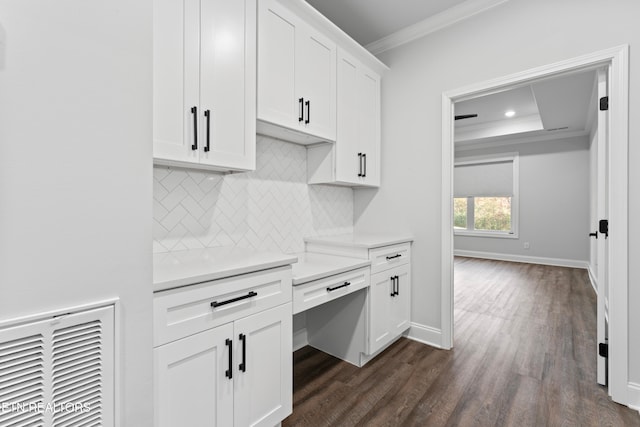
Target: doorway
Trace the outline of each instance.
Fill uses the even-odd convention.
[[[533,82],[592,69],[607,68],[610,74],[609,101],[609,117],[607,161],[610,173],[607,185],[609,199],[607,204],[609,221],[615,225],[615,232],[609,233],[607,258],[609,266],[607,276],[609,300],[609,392],[613,400],[619,403],[627,404],[628,353],[627,328],[628,311],[627,306],[628,280],[627,273],[628,259],[627,240],[628,134],[628,47],[625,45],[534,69],[444,93],[442,99],[443,168],[442,233],[442,278],[441,301],[442,347],[453,348],[453,176],[454,154],[454,103],[484,96],[527,85]],[[597,315],[604,317],[604,312]]]

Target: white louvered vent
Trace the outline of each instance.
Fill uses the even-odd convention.
[[[100,320],[73,326],[54,331],[53,336],[53,401],[62,404],[60,410],[54,413],[53,425],[57,427],[78,426],[95,426],[102,425],[102,328]],[[67,412],[67,408],[73,409]]]
[[[0,328],[0,427],[72,427],[114,426],[114,306],[100,308],[77,312],[11,327]]]
[[[22,427],[43,425],[43,412],[38,410],[39,405],[44,399],[45,378],[44,373],[44,344],[42,335],[38,334],[0,343],[0,426],[18,426]]]

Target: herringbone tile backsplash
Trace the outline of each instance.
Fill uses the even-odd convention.
[[[304,251],[303,237],[349,233],[353,231],[353,189],[328,186],[307,185],[307,172],[306,151],[304,147],[280,141],[259,135],[257,145],[257,169],[252,172],[226,175],[156,166],[154,170],[154,223],[153,236],[154,252],[164,252],[198,248],[233,245],[257,249],[291,253]]]

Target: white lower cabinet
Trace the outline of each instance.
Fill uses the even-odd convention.
[[[275,426],[292,412],[292,303],[288,304],[268,310],[234,322],[235,352],[237,362],[234,366],[234,426]]]
[[[228,324],[169,343],[154,349],[155,387],[155,407],[156,415],[154,425],[158,427],[169,427],[185,425],[194,426],[233,426],[234,398],[234,383],[226,376],[227,362],[230,350],[224,341],[233,337],[233,324]]]
[[[211,306],[211,318],[216,317],[216,310],[231,311],[237,314],[231,321],[194,334],[188,334],[176,340],[157,346],[154,350],[155,394],[155,427],[208,426],[275,426],[292,412],[292,314],[290,269],[289,276],[281,281],[288,289],[289,301],[257,312],[251,308],[256,306],[262,293],[258,285],[244,297],[223,299],[214,292],[223,292],[224,285],[239,278],[219,280],[201,289],[212,288],[212,293],[204,302]],[[176,307],[186,309],[200,305],[202,296],[193,294],[192,302],[186,303],[180,298],[182,292],[195,292],[186,287],[181,290],[169,291],[169,297],[175,297]],[[167,295],[156,296],[155,311],[164,311],[167,303]],[[169,328],[168,324],[156,322],[156,328]],[[257,282],[261,274],[249,276]],[[272,273],[266,273],[265,277],[272,281]],[[179,318],[169,316],[169,323]]]
[[[391,341],[399,336],[410,327],[410,264],[405,264],[371,276],[371,281],[369,307],[370,330],[369,337],[369,354],[373,354],[384,347]]]

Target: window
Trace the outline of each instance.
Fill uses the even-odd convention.
[[[467,235],[491,237],[517,237],[517,225],[518,155],[516,153],[498,158],[471,158],[456,162],[454,173],[454,233],[458,235]]]

